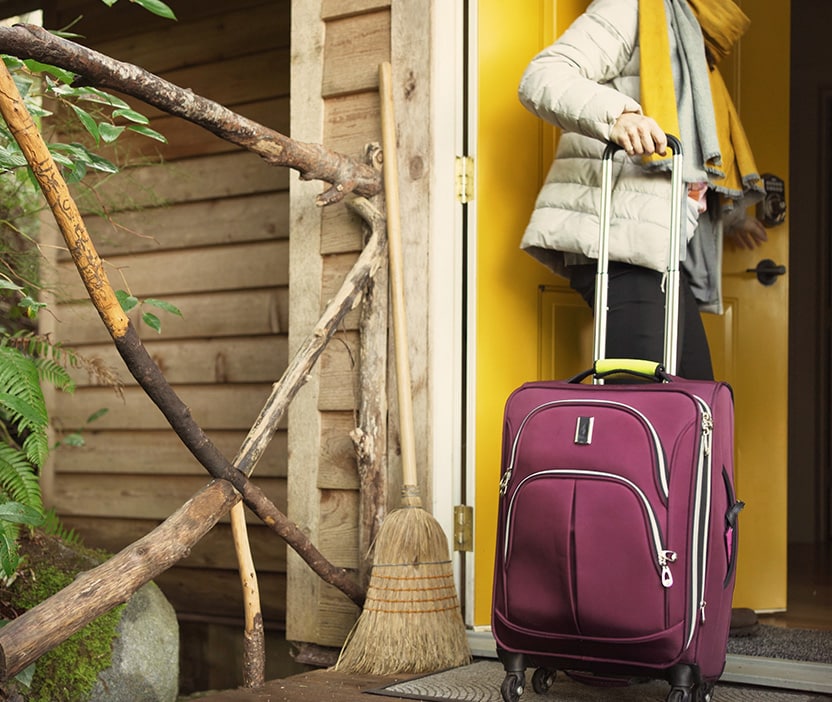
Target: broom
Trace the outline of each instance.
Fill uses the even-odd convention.
[[[434,517],[423,509],[417,478],[407,333],[404,304],[395,119],[393,106],[390,63],[382,63],[379,68],[383,156],[391,289],[403,483],[401,507],[387,515],[375,538],[371,576],[363,609],[343,648],[335,669],[358,674],[383,675],[403,673],[427,673],[467,664],[471,657],[454,582],[447,537]]]

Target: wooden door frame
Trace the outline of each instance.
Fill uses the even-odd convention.
[[[466,475],[464,453],[465,402],[464,395],[466,369],[464,356],[465,334],[463,241],[464,211],[456,196],[455,157],[463,153],[464,71],[466,65],[464,32],[465,28],[464,2],[432,3],[431,120],[433,127],[431,162],[431,221],[429,265],[429,352],[431,456],[433,482],[431,510],[452,541],[454,532],[454,507],[471,501],[465,493]],[[472,561],[462,553],[452,551],[457,586],[464,608],[467,583],[472,579],[466,575]]]

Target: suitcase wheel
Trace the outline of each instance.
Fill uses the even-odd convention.
[[[671,677],[671,689],[665,702],[711,702],[713,697],[714,683],[702,680],[697,668],[682,665],[675,668]]]
[[[507,673],[501,687],[501,692],[504,702],[518,702],[525,686],[525,676],[523,672],[512,671]]]
[[[549,690],[555,681],[558,671],[545,668],[537,668],[532,677],[532,687],[536,694],[544,694],[549,691]]]

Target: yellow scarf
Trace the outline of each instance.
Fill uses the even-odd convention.
[[[641,55],[641,103],[645,114],[654,118],[667,133],[679,135],[679,123],[670,54],[670,48],[664,0],[639,0],[639,39]],[[710,185],[735,200],[749,189],[763,190],[751,148],[728,90],[718,70],[713,66],[709,74],[721,158],[704,165],[711,174]],[[749,26],[751,20],[730,0],[687,0],[701,26],[709,58],[714,63],[723,58]]]

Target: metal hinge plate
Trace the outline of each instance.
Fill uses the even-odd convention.
[[[465,204],[473,200],[474,196],[474,161],[473,157],[467,156],[457,156],[455,162],[455,178],[456,198],[460,203]]]
[[[456,505],[454,508],[454,551],[473,552],[473,507],[465,505]]]

